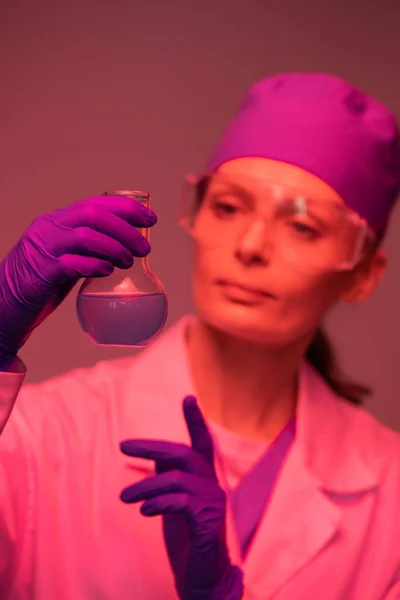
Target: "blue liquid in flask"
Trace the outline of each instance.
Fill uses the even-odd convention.
[[[126,346],[133,346],[140,347],[145,346],[156,336],[160,333],[166,321],[168,309],[166,293],[142,293],[120,294],[111,292],[80,293],[77,299],[77,313],[81,327],[92,341],[99,345]]]

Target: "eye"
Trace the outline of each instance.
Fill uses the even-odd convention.
[[[305,223],[297,220],[291,222],[291,226],[295,233],[301,237],[305,239],[314,240],[320,237],[320,232],[316,229]]]
[[[223,217],[224,216],[231,216],[237,213],[239,209],[238,208],[238,207],[234,205],[227,202],[218,201],[213,204],[213,209],[215,213],[219,216]]]
[[[212,201],[210,202],[212,210],[215,215],[220,218],[231,218],[238,214],[241,211],[241,207],[236,197],[230,194],[217,194],[209,199]]]

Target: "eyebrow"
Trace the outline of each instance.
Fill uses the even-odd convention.
[[[212,183],[205,194],[222,193],[236,193],[240,199],[244,201],[248,205],[254,206],[255,202],[256,195],[240,185],[233,182],[215,182],[213,185]]]

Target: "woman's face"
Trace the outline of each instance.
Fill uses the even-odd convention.
[[[339,299],[352,300],[366,296],[377,283],[384,266],[382,256],[375,266],[349,272],[333,269],[320,258],[315,262],[319,246],[310,239],[302,248],[303,260],[287,260],[287,248],[279,246],[275,233],[266,226],[252,225],[243,235],[231,234],[240,215],[232,211],[228,213],[215,213],[212,219],[206,220],[208,240],[220,236],[222,219],[230,219],[230,228],[224,229],[224,243],[204,244],[195,241],[195,260],[193,278],[194,297],[199,317],[209,325],[241,339],[263,344],[285,344],[313,333],[327,312]],[[317,198],[322,202],[344,205],[337,193],[325,183],[308,172],[288,164],[261,158],[243,158],[230,161],[222,165],[218,172],[227,179],[246,181],[246,188],[252,197],[257,197],[258,209],[265,212],[266,207],[256,185],[260,180],[280,183],[297,190],[304,197]],[[200,207],[193,229],[204,226],[203,211],[209,210],[206,204]],[[308,260],[315,267],[307,269]]]

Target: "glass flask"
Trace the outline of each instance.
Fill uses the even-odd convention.
[[[115,269],[111,275],[99,278],[89,278],[84,281],[79,291],[77,299],[77,312],[80,325],[91,341],[99,345],[144,347],[160,333],[166,321],[168,309],[167,297],[163,285],[150,270],[148,256],[140,258],[135,256],[133,266],[128,270]],[[125,190],[107,191],[104,195],[115,196],[127,196],[138,201],[149,209],[151,197],[148,192]],[[137,228],[140,233],[149,241],[150,228]]]

